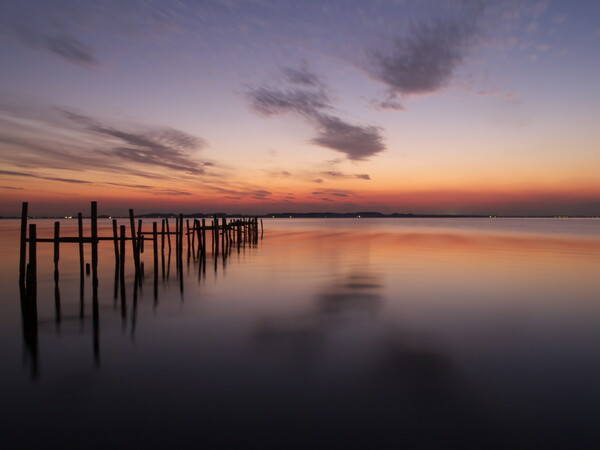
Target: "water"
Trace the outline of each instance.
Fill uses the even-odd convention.
[[[37,345],[25,341],[18,291],[18,221],[0,221],[2,299],[0,320],[1,394],[0,448],[108,448],[133,447],[278,448],[592,448],[600,440],[596,425],[600,406],[600,219],[274,219],[265,221],[265,235],[257,246],[235,249],[227,259],[208,257],[204,274],[197,262],[184,262],[183,284],[179,282],[174,261],[154,292],[151,251],[143,254],[146,278],[140,291],[134,292],[131,252],[128,256],[126,303],[115,297],[113,243],[104,241],[100,246],[98,326],[93,326],[90,277],[86,279],[82,319],[76,244],[61,246],[60,277],[60,322],[56,310],[51,244],[39,244]],[[38,220],[38,236],[52,236],[52,221]],[[76,235],[76,221],[61,222],[61,235]],[[112,234],[110,221],[101,222],[100,235]]]

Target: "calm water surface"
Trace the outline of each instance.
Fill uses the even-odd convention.
[[[0,448],[282,448],[594,448],[599,441],[597,423],[600,413],[600,227],[599,219],[277,219],[265,220],[264,238],[255,246],[233,250],[228,258],[208,256],[205,264],[185,258],[181,283],[173,259],[154,290],[152,252],[144,252],[145,278],[141,289],[136,291],[129,252],[125,302],[115,287],[115,270],[112,242],[100,246],[98,322],[93,325],[91,279],[87,276],[81,305],[77,245],[61,245],[59,292],[54,287],[51,244],[40,244],[38,260],[38,321],[34,331],[21,318],[18,284],[18,221],[0,220],[0,271],[2,286],[0,323],[1,393]],[[52,236],[53,221],[38,220],[38,236]],[[76,221],[62,220],[61,234],[76,236]],[[111,222],[101,222],[100,235],[111,235]]]

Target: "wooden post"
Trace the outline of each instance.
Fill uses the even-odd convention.
[[[196,250],[196,237],[198,233],[199,225],[198,221],[197,219],[193,219],[192,226],[192,230],[191,240],[192,250]],[[199,247],[200,243],[198,241],[198,249]]]
[[[176,260],[176,272],[179,273],[179,254],[180,250],[179,245],[179,232],[180,234],[179,227],[179,219],[180,218],[176,217],[175,240],[175,244],[176,256],[175,254]]]
[[[136,235],[135,226],[134,211],[133,209],[129,209],[130,224],[131,234],[132,249],[134,261],[135,268],[136,278],[140,275],[140,261],[138,252]]]
[[[27,280],[27,296],[30,304],[36,304],[37,296],[37,259],[36,224],[29,224],[29,262],[27,268],[27,272],[26,276]]]
[[[165,278],[165,258],[164,254],[165,242],[165,219],[162,219],[161,224],[161,259],[162,277],[163,281]]]
[[[179,237],[179,246],[180,252],[179,256],[180,260],[179,261],[180,265],[180,269],[183,273],[183,223],[184,225],[183,218],[183,214],[180,214],[179,217],[180,224],[179,229],[180,232]],[[181,277],[183,277],[183,274],[181,274]]]
[[[26,243],[27,236],[28,204],[27,202],[23,202],[22,205],[21,225],[20,244],[20,253],[19,276],[19,283],[22,289],[24,287],[26,274],[26,261],[27,241]]]
[[[223,228],[222,237],[222,251],[225,256],[227,243],[227,233],[226,218],[223,217],[222,220],[222,230]]]
[[[125,274],[125,259],[126,237],[126,226],[121,224],[120,229],[120,260],[119,264],[120,274],[120,283],[121,301],[123,307],[126,301]]]
[[[139,254],[144,253],[144,237],[142,233],[142,219],[139,219],[138,222],[138,233],[137,231],[138,246]]]
[[[165,220],[167,233],[167,237],[169,253],[171,252],[171,243],[170,232],[169,221],[167,217]]]
[[[165,219],[162,219],[161,222],[161,252],[164,253],[165,243]]]
[[[118,268],[119,262],[119,250],[118,233],[117,220],[113,219],[112,223],[113,227],[113,240],[115,259],[115,267]]]
[[[93,271],[97,269],[98,261],[98,240],[97,217],[97,201],[93,201],[91,204],[91,227],[92,249],[92,267]]]
[[[154,265],[154,299],[157,299],[158,275],[158,240],[157,223],[153,221],[153,243]]]
[[[83,222],[82,213],[78,213],[78,242],[79,252],[80,278],[83,279],[84,271],[84,257],[83,234]]]
[[[191,250],[190,239],[190,228],[189,219],[186,219],[186,231],[187,237],[188,255],[190,251]],[[192,238],[193,240],[193,237]]]
[[[97,202],[93,201],[91,204],[91,218],[92,222],[91,226],[92,242],[92,305],[94,317],[94,324],[96,325],[98,314],[98,239],[97,216]],[[95,356],[97,356],[96,347],[96,339],[94,346],[95,352]],[[95,334],[95,340],[97,337],[96,332]]]
[[[219,231],[218,218],[214,217],[213,220],[213,226],[214,246],[214,253],[217,254],[219,253]]]
[[[60,222],[56,221],[54,224],[54,243],[53,241],[54,247],[54,282],[58,282],[59,278],[59,274],[58,267],[60,254],[59,253],[60,245],[59,247],[60,239]]]
[[[78,243],[79,257],[80,279],[80,318],[83,319],[84,315],[84,285],[85,287],[84,278],[84,265],[85,267],[84,258],[83,233],[83,221],[82,214],[80,211],[78,214]]]
[[[60,293],[58,281],[59,281],[59,272],[58,268],[60,253],[59,255],[60,247],[60,222],[56,221],[54,224],[54,262],[55,300],[55,314],[57,326],[60,324],[61,318],[61,312]]]
[[[155,279],[157,278],[158,274],[158,240],[157,223],[153,221],[153,242],[154,264],[154,273]]]
[[[203,252],[206,253],[206,222],[204,218],[202,220],[202,240]]]

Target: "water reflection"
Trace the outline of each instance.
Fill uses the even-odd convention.
[[[131,340],[135,341],[139,295],[144,285],[144,262],[140,262],[141,271],[128,282],[126,264],[125,240],[121,238],[119,259],[115,260],[113,286],[113,299],[120,312],[122,331],[129,329]],[[32,379],[39,378],[39,361],[37,295],[37,276],[34,282],[19,284],[23,339],[27,362],[30,367]],[[78,318],[82,330],[86,319],[85,294],[86,279],[91,279],[92,291],[91,305],[92,337],[92,352],[95,366],[100,368],[100,333],[99,278],[97,265],[89,265],[92,270],[84,276],[83,264],[81,265],[79,275],[79,309]],[[240,252],[247,244],[239,243],[235,246],[222,245],[220,252],[215,248],[215,253],[208,256],[202,249],[202,241],[197,243],[190,241],[190,247],[187,252],[190,257],[186,258],[187,275],[201,282],[206,280],[207,258],[210,262],[216,275],[219,269],[224,272],[230,257],[234,252]],[[154,309],[158,306],[159,296],[159,271],[162,272],[162,288],[168,291],[172,258],[170,244],[165,258],[165,246],[163,240],[161,258],[162,262],[159,267],[157,251],[154,255],[152,284],[152,293]],[[54,312],[55,332],[59,336],[63,319],[61,304],[60,273],[56,260],[53,274],[54,286]],[[175,262],[177,281],[181,298],[183,300],[185,277],[183,267],[183,250],[175,250],[178,254]],[[128,290],[132,292],[131,305],[128,301]],[[251,248],[257,248],[258,241],[249,244]],[[32,277],[30,269],[28,276]]]
[[[329,447],[360,448],[593,448],[600,399],[595,388],[600,369],[598,354],[598,242],[566,238],[466,235],[462,233],[397,233],[332,231],[324,235],[282,229],[271,233],[258,251],[231,246],[214,253],[198,251],[199,239],[189,241],[193,251],[170,252],[166,241],[157,264],[146,245],[146,279],[141,282],[123,265],[113,271],[112,263],[90,279],[99,278],[85,298],[82,277],[79,292],[80,314],[89,331],[80,338],[86,350],[79,352],[69,332],[69,310],[77,311],[77,280],[60,274],[61,337],[55,340],[44,328],[58,318],[50,290],[40,289],[40,315],[26,293],[21,294],[22,335],[28,371],[42,395],[24,388],[14,396],[25,396],[37,422],[56,426],[62,420],[78,425],[72,441],[80,445],[91,439],[101,447],[115,443],[152,447],[197,445],[212,448],[314,448]],[[12,399],[8,404],[16,411],[13,423],[26,416]],[[98,422],[111,427],[112,436],[102,435]],[[52,409],[60,410],[61,419],[52,419]]]

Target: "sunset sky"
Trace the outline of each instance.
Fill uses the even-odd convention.
[[[0,12],[0,215],[19,215],[21,201],[29,201],[31,213],[64,215],[87,210],[89,200],[98,200],[100,214],[122,214],[131,206],[138,212],[201,212],[256,213],[309,211],[460,214],[600,215],[600,0],[547,1],[487,0],[305,1],[279,0],[166,1],[2,0]]]

